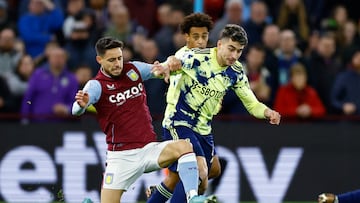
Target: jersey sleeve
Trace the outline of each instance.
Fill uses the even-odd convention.
[[[144,81],[155,77],[151,72],[151,70],[152,64],[150,64],[138,61],[132,61],[134,62],[130,62],[139,70],[141,76],[143,80]]]
[[[76,101],[73,103],[72,110],[72,114],[75,115],[80,115],[84,113],[88,106],[92,105],[90,104],[94,104],[100,99],[101,93],[101,86],[98,80],[89,80],[86,84],[83,89],[83,91],[88,93],[89,95],[89,101],[86,107],[82,108]]]
[[[257,118],[265,118],[264,112],[268,107],[264,104],[258,101],[258,100],[255,95],[251,89],[249,84],[248,79],[245,74],[243,74],[243,78],[236,83],[233,88],[237,96],[238,96],[249,113]]]

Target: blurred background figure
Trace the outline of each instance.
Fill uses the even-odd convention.
[[[23,99],[23,95],[24,95],[28,87],[28,83],[31,76],[35,69],[35,65],[33,60],[30,55],[25,55],[20,58],[20,59],[14,71],[12,72],[7,72],[6,75],[6,81],[8,85],[10,92],[12,96],[13,108],[12,112],[20,113],[21,105]]]
[[[92,79],[92,78],[94,74],[92,71],[92,68],[87,65],[81,65],[77,67],[76,67],[74,71],[75,76],[79,84],[79,88],[77,89],[83,89],[84,86],[88,80]]]
[[[290,68],[294,63],[301,62],[303,61],[302,54],[301,50],[297,47],[296,38],[295,33],[291,30],[287,29],[280,32],[280,42],[279,47],[276,51],[275,49],[275,54],[278,60],[278,73],[279,85],[285,85],[289,82]]]
[[[166,102],[166,98],[167,84],[162,80],[152,79],[154,80],[148,80],[144,82],[147,94],[147,100],[149,107],[150,112],[152,116],[154,116],[158,118],[161,118],[165,110]],[[160,57],[159,54],[159,50],[155,41],[151,39],[146,39],[142,44],[142,48],[140,52],[140,56],[139,60],[148,63],[152,64],[156,61],[164,61],[165,59]]]
[[[158,32],[156,32],[153,38],[154,38],[159,49],[159,54],[162,58],[166,58],[167,56],[175,54],[176,51],[180,48],[185,45],[185,41],[183,36],[179,30],[179,26],[183,21],[185,16],[185,12],[182,9],[182,8],[175,5],[171,5],[171,10],[167,24],[166,24],[160,28]]]
[[[24,122],[31,121],[51,121],[60,120],[60,118],[70,115],[72,105],[74,97],[78,89],[79,85],[74,74],[67,70],[66,65],[67,56],[65,50],[59,47],[50,49],[48,55],[48,63],[41,67],[37,68],[30,78],[28,88],[23,98],[21,111]]]
[[[66,13],[66,17],[64,21],[62,29],[63,29],[63,34],[66,40],[71,37],[70,36],[73,28],[73,24],[75,23],[75,16],[84,9],[86,8],[85,1],[86,0],[69,0],[67,4]]]
[[[9,113],[13,111],[13,99],[10,91],[6,81],[3,77],[3,76],[0,75],[0,113]]]
[[[331,103],[341,114],[348,115],[360,115],[360,51],[358,50],[352,55],[352,61],[348,69],[341,73],[337,74],[331,93]]]
[[[23,40],[26,48],[26,52],[34,58],[40,55],[44,52],[46,44],[51,41],[57,41],[57,35],[61,34],[61,30],[63,23],[64,17],[63,13],[61,9],[56,7],[50,0],[30,0],[28,7],[28,12],[20,16],[18,24],[18,28],[20,36]]]
[[[95,41],[98,37],[95,29],[95,17],[93,11],[87,9],[82,10],[74,16],[74,22],[72,26],[70,34],[64,46],[68,54],[68,63],[69,70],[74,70],[78,65],[86,64],[91,67],[94,73],[98,71],[98,65],[95,59],[96,53],[93,48],[95,45]]]
[[[6,0],[0,0],[0,30],[2,30],[6,28],[16,29],[16,23],[15,19],[11,16],[8,16],[12,14],[13,13],[9,13],[8,4]]]
[[[242,15],[243,7],[243,0],[227,0],[225,4],[223,16],[214,23],[214,26],[210,33],[209,37],[209,41],[212,46],[216,46],[216,42],[217,42],[221,31],[225,26],[227,24],[233,24],[242,25],[243,23]]]
[[[315,88],[325,106],[327,114],[331,114],[334,113],[334,109],[330,101],[330,94],[336,75],[344,69],[339,59],[336,55],[336,44],[335,39],[332,33],[323,33],[320,37],[317,47],[311,54],[307,61],[308,65],[309,84]]]
[[[282,116],[287,117],[296,117],[301,118],[320,117],[326,114],[325,108],[315,89],[307,84],[307,74],[306,69],[304,65],[300,63],[296,63],[291,66],[290,73],[290,80],[288,84],[280,87],[277,93],[274,104],[274,109],[278,111]]]
[[[275,56],[275,51],[279,48],[280,40],[280,30],[278,26],[274,24],[268,24],[270,25],[266,25],[262,34],[262,41],[261,41],[264,47],[265,51],[265,57],[264,66],[267,67],[271,74],[273,82],[273,94],[275,93],[278,87],[279,83],[279,79],[278,62],[279,64],[276,54]]]
[[[280,28],[281,30],[288,29],[293,31],[295,35],[297,46],[303,51],[306,46],[309,37],[310,29],[308,24],[307,13],[303,0],[283,0],[280,6],[279,12],[277,18],[277,24]]]
[[[261,42],[262,34],[268,22],[267,21],[268,13],[267,9],[267,5],[262,1],[254,1],[251,3],[250,12],[250,18],[244,22],[243,26],[246,31],[248,35],[248,46]]]
[[[21,51],[16,50],[15,44],[16,40],[16,35],[14,30],[10,28],[6,28],[0,31],[0,75],[3,75],[9,72],[14,72],[17,65],[22,55]]]

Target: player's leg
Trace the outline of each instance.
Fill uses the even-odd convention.
[[[201,194],[206,190],[207,186],[207,181],[208,169],[207,164],[208,164],[205,158],[205,153],[202,147],[203,140],[203,136],[200,136],[197,134],[191,129],[186,127],[180,126],[168,130],[164,130],[164,138],[167,139],[184,139],[189,140],[192,144],[196,156],[199,172],[199,183],[198,193]],[[184,196],[184,192],[182,188],[179,186],[174,190],[171,202],[186,202],[186,197]],[[170,171],[174,171],[174,167],[170,165],[169,169]],[[210,157],[213,155],[210,155],[212,151],[213,150],[210,150],[209,155]],[[209,163],[211,159],[211,158],[209,158]]]
[[[106,164],[102,185],[101,194],[101,203],[120,203],[123,192],[127,190],[136,180],[139,177],[144,173],[144,164],[138,160],[141,160],[143,155],[142,153],[142,149],[132,149],[134,150],[114,151],[107,151]]]
[[[209,173],[208,178],[209,179],[211,179],[219,177],[221,173],[221,167],[219,159],[220,158],[216,155],[214,155],[212,160]]]
[[[161,152],[159,159],[159,165],[162,167],[166,167],[177,160],[178,162],[176,170],[170,171],[169,174],[160,186],[157,186],[158,192],[162,192],[166,194],[168,191],[167,190],[173,191],[175,187],[177,182],[181,179],[183,183],[184,190],[188,199],[192,198],[192,197],[197,195],[198,183],[198,179],[199,175],[198,170],[195,154],[194,155],[192,145],[189,141],[181,140],[175,141],[170,141],[164,148]]]
[[[124,191],[125,190],[120,190],[108,189],[102,188],[101,193],[101,203],[119,203],[119,202]]]
[[[202,156],[196,156],[199,169],[199,184],[198,193],[200,194],[204,194],[208,184],[207,183],[207,165],[204,157]],[[183,187],[183,183],[181,182],[179,182],[176,186],[172,197],[170,202],[173,203],[185,202],[186,200],[186,196]]]

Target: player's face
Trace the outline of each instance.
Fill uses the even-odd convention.
[[[229,66],[234,64],[240,57],[245,46],[246,45],[240,45],[240,43],[232,40],[230,39],[222,39],[217,42],[217,60],[220,66]]]
[[[101,64],[102,67],[106,74],[110,75],[112,77],[116,77],[120,75],[123,69],[123,61],[122,50],[119,48],[115,48],[107,50],[103,56],[97,56],[96,58],[99,64]]]
[[[190,30],[190,32],[185,34],[186,40],[186,44],[188,48],[206,48],[208,42],[209,32],[207,28],[208,27],[191,27]]]

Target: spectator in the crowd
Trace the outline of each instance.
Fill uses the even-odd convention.
[[[304,50],[306,46],[309,36],[310,30],[307,19],[307,14],[304,3],[302,0],[283,0],[280,6],[279,15],[278,13],[277,20],[277,24],[280,28],[281,30],[286,29],[292,30],[295,34],[297,45],[301,50]]]
[[[304,51],[304,58],[309,58],[311,54],[315,51],[318,45],[320,38],[320,31],[316,30],[313,30],[311,34],[310,35],[306,49]]]
[[[6,81],[3,77],[3,76],[0,75],[0,113],[8,113],[13,111],[13,103],[12,96]]]
[[[243,26],[246,31],[248,34],[248,46],[261,42],[262,34],[264,29],[267,24],[267,21],[266,21],[268,13],[267,12],[267,8],[266,4],[262,1],[254,1],[251,3],[250,18],[244,22]]]
[[[215,23],[213,28],[210,32],[209,38],[210,44],[215,46],[220,34],[221,30],[228,24],[233,24],[242,25],[243,23],[242,14],[243,4],[243,0],[227,0],[225,4],[223,16],[218,20]]]
[[[161,29],[155,34],[154,39],[155,40],[160,52],[159,55],[162,57],[167,57],[167,56],[175,54],[176,51],[181,47],[185,45],[184,37],[183,37],[178,28],[181,22],[182,23],[183,22],[185,15],[184,11],[179,7],[172,5],[168,24],[161,27]],[[179,44],[179,41],[183,43]],[[137,51],[136,48],[135,51]]]
[[[162,80],[148,80],[144,82],[144,83],[146,90],[148,97],[147,95],[147,100],[149,107],[149,108],[151,115],[160,117],[164,112],[166,104],[166,96],[165,96],[167,89],[167,84]],[[138,60],[148,63],[152,64],[156,61],[162,61],[166,60],[162,58],[159,55],[159,50],[157,46],[155,41],[151,39],[146,39],[142,44],[142,48],[140,54],[140,59]]]
[[[359,91],[360,85],[360,52],[358,49],[353,55],[351,64],[349,68],[343,72],[337,75],[331,92],[331,104],[340,112],[345,115],[360,115],[360,89]]]
[[[0,32],[0,75],[4,75],[8,72],[14,72],[19,61],[21,57],[22,53],[15,49],[16,35],[14,30],[10,28],[6,28],[1,31]]]
[[[129,10],[130,12],[130,18],[132,19],[138,24],[145,28],[149,32],[149,36],[153,36],[153,34],[155,34],[157,26],[156,12],[157,12],[156,4],[155,0],[145,0],[147,1],[141,0],[123,0],[124,3]]]
[[[96,33],[96,37],[95,41],[99,38],[100,37],[101,37],[107,26],[109,22],[109,16],[106,4],[106,0],[87,0],[88,3],[86,4],[88,5],[87,9],[89,9],[92,13],[94,16],[94,28],[93,32]],[[94,43],[95,46],[95,42],[94,42]]]
[[[275,51],[279,48],[280,36],[280,30],[278,26],[274,24],[270,24],[265,26],[262,36],[262,42],[265,49],[265,57],[264,66],[267,67],[270,72],[273,79],[273,85],[272,90],[273,88],[272,96],[275,93],[278,87],[279,83],[279,79],[278,74],[279,76],[278,65],[278,60],[275,54]]]
[[[288,84],[280,87],[277,93],[274,104],[274,109],[279,112],[282,116],[287,117],[297,117],[301,118],[320,117],[326,114],[325,108],[315,89],[307,84],[307,74],[306,69],[304,65],[300,63],[296,63],[291,66],[290,73],[290,80]]]
[[[66,40],[69,38],[70,38],[73,27],[73,25],[75,22],[75,16],[84,9],[86,8],[85,1],[86,0],[69,0],[67,4],[66,15],[66,17],[63,24],[63,34]]]
[[[204,1],[204,12],[210,16],[215,23],[220,17],[221,19],[223,12],[223,10],[218,8],[224,8],[225,2],[225,0],[212,0],[210,1]]]
[[[265,50],[263,46],[256,44],[257,45],[250,46],[247,54],[244,68],[247,76],[249,80],[250,87],[258,99],[260,101],[266,104],[270,105],[271,99],[271,95],[273,86],[271,73],[269,71],[264,65],[265,57]]]
[[[343,25],[341,36],[342,39],[338,45],[339,55],[341,57],[343,65],[344,66],[348,65],[348,63],[351,63],[352,57],[353,52],[358,49],[360,48],[357,29],[355,21],[349,20]]]
[[[335,33],[340,32],[341,32],[342,27],[348,19],[348,14],[347,10],[345,6],[341,4],[337,5],[333,8],[331,13],[329,17],[322,19],[321,26],[322,31],[334,31]]]
[[[79,66],[75,68],[74,73],[79,84],[79,89],[83,89],[83,88],[88,80],[92,79],[93,75],[94,75],[93,72],[92,68],[87,65],[83,64],[84,65],[79,65]]]
[[[286,30],[281,31],[280,36],[280,42],[279,47],[275,52],[275,54],[278,59],[278,73],[279,85],[285,85],[289,82],[289,78],[290,68],[294,63],[300,62],[303,60],[302,57],[302,52],[297,46],[295,33],[291,30],[286,29]]]
[[[6,0],[0,0],[0,30],[3,30],[5,28],[10,28],[15,29],[16,27],[14,20],[14,18],[10,18],[12,17],[8,15],[12,15],[8,12],[8,5]]]
[[[61,9],[56,7],[50,0],[30,0],[28,8],[28,12],[20,17],[18,24],[18,28],[21,39],[23,39],[26,48],[26,52],[34,58],[40,55],[44,52],[45,47],[48,42],[57,40],[56,36],[61,30],[64,18],[63,13]]]
[[[19,113],[20,111],[22,100],[25,93],[28,87],[28,82],[31,76],[35,69],[35,65],[33,60],[30,55],[23,55],[19,61],[14,72],[9,72],[5,75],[6,77],[6,81],[8,85],[11,95],[12,93],[13,100],[12,98],[14,108],[13,111]]]
[[[127,44],[131,44],[131,38],[132,36],[137,30],[138,25],[130,19],[130,15],[128,10],[124,5],[117,10],[113,12],[110,18],[110,22],[103,35],[106,36],[110,36],[115,38]]]
[[[315,0],[317,1],[311,0],[304,0],[304,2],[308,19],[310,29],[314,29],[319,28],[321,20],[324,16],[325,15],[324,8],[325,4],[325,0]]]
[[[69,55],[68,58],[68,66],[69,70],[74,70],[78,66],[82,64],[86,64],[92,68],[94,75],[98,69],[98,65],[95,59],[96,53],[93,48],[94,46],[94,34],[95,36],[94,29],[94,19],[92,16],[91,11],[87,10],[83,10],[75,16],[75,21],[72,28],[70,36],[65,44],[65,48]]]
[[[313,86],[316,90],[325,106],[326,112],[330,114],[334,113],[334,110],[330,102],[330,96],[331,88],[333,85],[334,80],[336,76],[343,68],[341,63],[335,55],[336,47],[336,43],[333,34],[329,33],[325,33],[320,36],[320,39],[316,51],[313,52],[308,60],[308,66],[309,84]]]
[[[72,105],[74,97],[78,89],[78,83],[74,74],[67,70],[66,65],[67,56],[65,50],[60,47],[49,49],[48,58],[48,62],[42,67],[37,68],[30,78],[28,88],[23,98],[21,111],[23,118],[23,122],[34,121],[49,121],[60,120],[64,117],[70,115]]]

